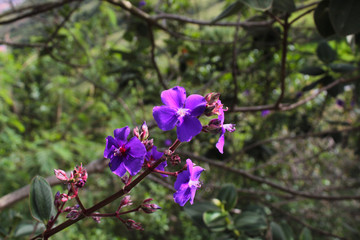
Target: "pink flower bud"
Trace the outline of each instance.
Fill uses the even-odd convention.
[[[136,126],[133,130],[133,135],[140,139],[140,137],[139,128],[137,127]]]
[[[218,101],[220,96],[220,94],[215,92],[211,92],[213,93],[208,93],[205,97],[206,100],[208,105],[212,105]]]
[[[150,202],[154,199],[150,198],[149,199],[145,199],[142,204],[141,207],[141,208],[144,212],[149,214],[154,212],[162,208],[155,204],[150,204]]]
[[[92,216],[92,218],[96,223],[100,223],[101,221],[101,217],[99,216]],[[99,212],[94,212],[97,213]]]
[[[60,180],[63,181],[68,181],[69,179],[67,176],[65,171],[58,169],[60,170],[54,169],[55,176]]]
[[[131,219],[127,219],[125,223],[128,229],[143,230],[144,230],[141,225],[141,223],[138,223]]]
[[[179,165],[177,164],[181,163],[181,159],[179,155],[175,154],[176,155],[172,155],[170,159],[171,164],[174,166]]]
[[[128,195],[124,197],[121,202],[119,206],[119,210],[124,207],[129,206],[133,204],[131,198],[130,200],[130,195]]]
[[[145,121],[144,122],[141,127],[142,133],[141,131],[140,140],[142,141],[146,140],[149,136],[149,131]]]

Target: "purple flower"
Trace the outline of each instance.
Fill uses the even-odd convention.
[[[164,143],[166,147],[170,147],[172,145],[172,141],[170,139],[166,139],[164,142]]]
[[[201,173],[204,169],[198,166],[193,167],[195,166],[194,165],[190,159],[186,160],[187,165],[187,169],[178,175],[174,185],[175,190],[177,190],[174,194],[174,201],[180,205],[180,206],[184,206],[187,201],[189,200],[192,205],[194,200],[195,194],[197,189],[201,187],[201,184],[199,180]]]
[[[217,143],[216,142],[216,147],[219,151],[222,155],[223,153],[223,148],[225,140],[225,138],[224,136],[226,131],[230,132],[234,132],[236,130],[235,128],[235,124],[224,124],[224,112],[222,111],[220,111],[220,116],[219,114],[218,120],[220,120],[220,124],[221,130],[219,139]]]
[[[114,130],[114,139],[111,135],[106,138],[106,146],[104,152],[104,157],[110,159],[109,167],[113,173],[121,177],[128,171],[131,175],[135,175],[141,170],[144,160],[144,156],[146,155],[146,151],[145,147],[137,137],[134,137],[127,141],[127,138],[130,132],[130,129],[127,125],[126,127]]]
[[[146,1],[145,0],[141,0],[138,5],[139,7],[140,8],[141,8],[146,5]]]
[[[149,151],[147,153],[145,157],[149,164],[152,164],[158,160],[163,156],[163,153],[157,151],[157,147],[156,146],[152,146],[154,147]],[[167,163],[168,162],[164,161],[158,165],[155,169],[162,171],[164,171],[164,169],[167,165]],[[164,174],[160,174],[164,177],[166,177],[168,176]]]
[[[160,106],[155,106],[153,109],[153,114],[154,118],[158,125],[161,130],[167,131],[172,129],[177,125],[177,135],[178,139],[182,142],[187,142],[191,140],[195,136],[201,132],[202,126],[200,122],[197,118],[199,116],[205,111],[206,106],[206,102],[205,98],[200,95],[195,94],[190,96],[186,98],[186,92],[184,88],[178,86],[171,89],[163,91],[161,95],[162,102],[166,105]]]
[[[264,117],[268,115],[269,113],[270,115],[270,110],[263,110],[261,113],[261,117]]]
[[[344,107],[345,106],[345,102],[344,101],[340,99],[336,99],[336,105],[338,105],[340,107]]]

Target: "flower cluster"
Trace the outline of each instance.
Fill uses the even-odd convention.
[[[164,131],[168,131],[176,127],[177,140],[173,144],[167,143],[170,149],[163,153],[158,151],[153,139],[149,139],[149,130],[145,121],[140,128],[135,127],[133,131],[133,137],[128,140],[130,129],[128,126],[114,130],[114,136],[108,136],[106,139],[106,146],[104,152],[104,157],[110,159],[109,166],[112,172],[120,177],[124,176],[127,171],[132,176],[138,174],[142,168],[149,169],[154,172],[161,174],[163,177],[172,176],[176,176],[174,199],[180,206],[184,206],[188,201],[193,204],[196,191],[201,187],[200,176],[204,169],[194,164],[190,159],[187,159],[185,164],[182,169],[176,172],[170,172],[164,171],[169,160],[174,166],[178,165],[181,161],[180,157],[174,152],[181,142],[189,142],[202,131],[220,135],[216,147],[223,154],[224,138],[226,131],[231,132],[235,131],[235,124],[224,124],[225,116],[224,112],[227,110],[220,101],[220,94],[216,93],[209,93],[204,97],[198,94],[194,94],[187,96],[184,87],[177,86],[161,92],[161,98],[163,105],[153,107],[153,116],[159,128]],[[140,208],[145,212],[150,213],[160,208],[154,204],[148,204],[153,199],[146,199]],[[217,118],[211,119],[208,125],[203,126],[198,117],[203,115],[210,117],[216,114]],[[131,181],[131,177],[126,182],[127,185]]]

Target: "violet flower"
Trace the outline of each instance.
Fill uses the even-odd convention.
[[[201,173],[204,169],[198,166],[193,167],[195,166],[194,165],[190,159],[186,160],[187,165],[187,169],[184,171],[178,174],[177,178],[175,182],[174,187],[177,191],[174,194],[174,201],[180,205],[180,206],[184,206],[186,202],[190,200],[190,203],[193,204],[194,199],[196,192],[197,189],[201,187],[201,184],[199,180]]]
[[[147,152],[146,156],[145,156],[147,161],[151,164],[152,164],[158,160],[163,156],[163,153],[157,151],[157,147],[155,146],[153,146],[151,150]],[[164,161],[158,165],[155,169],[162,171],[164,171],[164,169],[167,165],[167,163],[168,162]],[[168,177],[168,175],[162,174],[160,174],[164,177]]]
[[[195,136],[201,132],[202,126],[200,122],[197,118],[199,116],[205,111],[206,105],[206,101],[204,97],[200,95],[194,94],[186,98],[186,90],[182,87],[177,86],[173,88],[166,90],[161,93],[161,97],[162,101],[165,105],[161,106],[155,106],[153,109],[153,116],[158,125],[161,130],[167,131],[172,129],[177,125],[177,135],[178,139],[182,142],[188,142]]]
[[[127,125],[126,127],[114,130],[114,139],[111,135],[106,138],[106,146],[104,152],[104,157],[110,159],[109,167],[113,173],[121,177],[128,171],[131,175],[135,175],[141,170],[144,160],[144,156],[146,155],[146,151],[145,147],[137,137],[134,137],[127,141],[127,138],[130,132],[130,129]]]
[[[224,124],[224,113],[223,109],[221,109],[220,114],[218,118],[220,120],[220,124],[221,130],[219,139],[217,143],[216,142],[216,147],[222,155],[223,153],[223,149],[225,140],[225,136],[224,136],[226,131],[230,132],[234,132],[236,130],[235,128],[235,124]]]
[[[261,117],[264,117],[268,115],[269,113],[270,115],[270,110],[263,110],[261,113]]]

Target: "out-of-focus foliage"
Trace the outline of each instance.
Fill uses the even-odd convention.
[[[117,220],[111,218],[103,219],[98,225],[89,218],[55,235],[53,239],[299,239],[360,239],[359,200],[331,198],[345,196],[360,196],[359,162],[360,150],[359,116],[360,112],[359,45],[359,18],[360,4],[356,1],[324,0],[320,1],[264,0],[251,1],[243,0],[220,1],[212,0],[130,1],[135,9],[154,17],[150,20],[118,5],[123,1],[72,1],[43,13],[10,23],[3,23],[8,17],[0,15],[2,41],[8,43],[7,50],[0,53],[0,197],[29,184],[35,175],[50,176],[54,168],[69,169],[81,163],[85,165],[102,157],[106,137],[116,128],[140,125],[145,119],[150,127],[155,145],[163,149],[168,138],[174,141],[174,131],[164,132],[157,128],[152,117],[152,106],[161,105],[160,94],[164,87],[183,86],[189,94],[197,93],[220,92],[223,105],[229,107],[224,123],[235,123],[237,131],[225,136],[224,155],[219,154],[215,146],[219,136],[203,133],[179,148],[184,163],[189,154],[205,157],[191,159],[205,169],[202,188],[198,190],[194,206],[187,205],[184,210],[173,202],[173,190],[166,187],[174,182],[170,177],[164,180],[164,186],[149,178],[130,193],[135,202],[151,197],[163,209],[152,214],[133,213],[128,216],[143,224],[144,232],[129,231]],[[26,199],[0,212],[0,238],[25,239],[43,229],[43,225],[32,220]],[[84,205],[89,207],[122,188],[123,182],[106,168],[103,173],[91,174],[85,189],[79,193]],[[118,201],[104,208],[102,212],[113,212],[117,207]],[[23,2],[15,7],[44,3],[36,0]],[[52,188],[53,194],[65,187],[60,185]],[[239,27],[220,24],[240,22]],[[284,84],[283,97],[280,85],[283,80]],[[281,105],[273,107],[280,97]],[[286,43],[284,22],[292,24],[286,26]],[[292,103],[299,106],[287,109]],[[209,119],[201,119],[204,125]],[[322,89],[332,84],[332,88]]]

